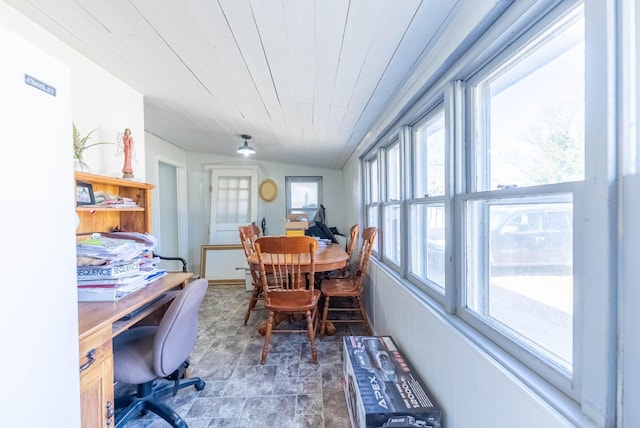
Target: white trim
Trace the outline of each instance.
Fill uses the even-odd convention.
[[[222,163],[204,164],[203,167],[205,171],[210,171],[214,169],[219,170],[226,170],[230,169],[239,170],[248,170],[256,173],[260,175],[264,175],[265,173],[263,168],[261,164],[253,164],[242,162],[226,162]]]
[[[187,184],[187,168],[185,163],[177,162],[171,158],[160,155],[154,156],[155,183],[159,183],[159,163],[161,162],[176,167],[177,205],[178,239],[178,246],[179,256],[184,258],[189,262],[189,238],[188,215],[188,206],[187,195],[188,191]],[[152,199],[153,199],[154,211],[158,213],[157,218],[157,223],[159,230],[162,222],[159,209],[160,205],[159,196],[159,191],[154,191]],[[191,269],[192,263],[188,263],[187,269]]]
[[[640,222],[637,217],[640,210],[640,200],[637,196],[640,192],[640,137],[638,128],[640,117],[640,79],[638,72],[640,65],[640,7],[635,0],[620,0],[618,12],[618,48],[620,53],[618,64],[618,85],[617,95],[620,113],[618,135],[620,157],[619,162],[619,217],[620,221],[618,232],[624,231],[618,244],[618,323],[619,339],[617,351],[618,358],[617,401],[617,423],[619,427],[631,427],[640,426],[640,381],[640,342],[637,330],[640,320],[638,305],[640,301],[640,271],[638,267],[637,248],[640,241]]]

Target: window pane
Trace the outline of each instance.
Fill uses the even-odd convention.
[[[400,200],[400,148],[399,143],[395,143],[387,149],[387,185],[386,189],[387,191],[386,200],[389,201]]]
[[[368,206],[367,209],[367,226],[370,227],[375,227],[379,229],[378,214],[378,206]]]
[[[444,166],[445,162],[444,139],[444,111],[442,110],[425,123],[415,129],[413,145],[414,149],[414,169],[413,180],[414,198],[419,198],[427,196],[437,196],[444,195],[444,189],[445,175]]]
[[[409,213],[410,217],[410,236],[409,234],[411,257],[409,269],[411,273],[424,280],[429,280],[443,292],[445,283],[445,249],[444,206],[440,204],[415,204],[410,207]]]
[[[300,208],[314,206],[312,207],[317,207],[318,188],[317,183],[291,183],[291,204],[292,208]]]
[[[384,225],[383,233],[384,249],[384,256],[399,265],[400,261],[400,205],[387,205],[383,207]]]
[[[251,177],[232,176],[228,177],[220,176],[218,179],[218,184],[217,201],[216,205],[217,209],[217,223],[248,223],[250,220],[250,191]]]
[[[378,163],[377,158],[368,163],[369,169],[369,202],[372,203],[379,202],[378,184],[379,180],[378,175]]]
[[[291,214],[306,213],[309,220],[313,220],[317,212],[318,208],[322,203],[322,177],[285,177],[286,187],[287,213]]]
[[[493,77],[479,85],[476,92],[479,100],[478,114],[488,114],[487,120],[478,119],[480,123],[486,123],[489,128],[484,137],[487,143],[486,158],[478,159],[482,164],[488,160],[489,188],[495,189],[505,185],[529,186],[580,180],[584,179],[584,114],[585,106],[584,19],[581,13],[580,19],[574,18],[574,22],[558,24],[562,29],[554,28],[524,51],[523,55],[500,69]],[[485,184],[479,183],[479,189],[486,189]],[[485,101],[488,105],[486,111],[482,105]]]
[[[475,201],[468,204],[467,217],[470,230],[467,240],[468,265],[467,306],[497,328],[546,355],[554,361],[570,371],[572,366],[573,314],[573,205],[570,195],[531,197],[505,200]]]

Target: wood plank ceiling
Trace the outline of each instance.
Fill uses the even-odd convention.
[[[384,112],[389,102],[439,37],[444,37],[455,22],[455,10],[463,0],[202,0],[177,1],[161,0],[6,0],[14,7],[68,44],[143,94],[146,130],[189,151],[235,155],[235,148],[243,142],[239,134],[252,134],[251,144],[257,149],[256,159],[341,169],[373,124]]]

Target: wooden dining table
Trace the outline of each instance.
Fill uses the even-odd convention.
[[[316,273],[321,272],[326,272],[344,268],[348,262],[348,256],[344,248],[338,244],[331,244],[324,246],[319,246],[315,254],[315,264],[314,269]],[[259,271],[259,262],[257,253],[253,253],[246,258],[252,270]],[[309,268],[309,255],[302,255],[302,271],[305,272],[305,259],[306,261],[307,272]],[[270,257],[267,253],[264,257]],[[268,270],[268,266],[264,267]]]

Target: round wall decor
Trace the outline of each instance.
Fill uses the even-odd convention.
[[[271,202],[275,200],[278,194],[278,188],[277,184],[274,180],[270,179],[265,179],[260,183],[258,191],[260,198],[265,202]]]

